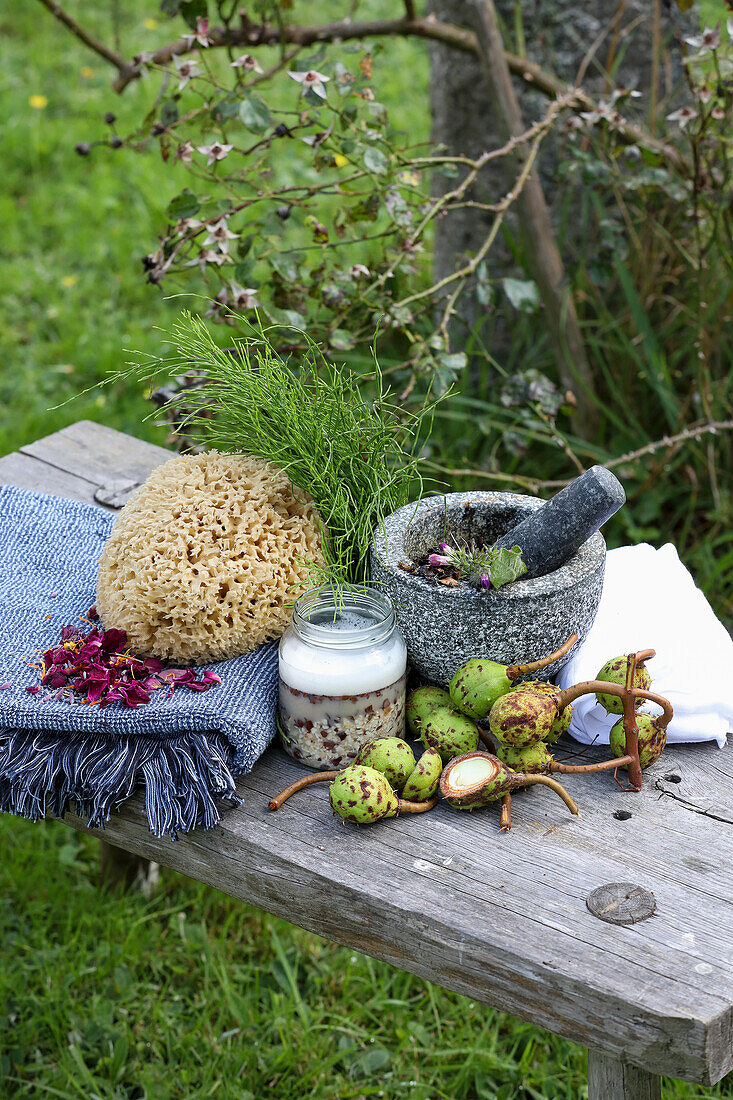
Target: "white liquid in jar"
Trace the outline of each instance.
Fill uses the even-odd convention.
[[[309,766],[324,768],[342,767],[352,762],[361,744],[378,736],[402,736],[404,729],[406,647],[398,628],[372,643],[368,635],[378,630],[383,614],[370,614],[366,608],[347,608],[342,610],[316,611],[307,621],[317,638],[306,641],[291,628],[280,642],[280,720],[283,745],[290,754]],[[339,634],[343,635],[343,645],[339,645]]]

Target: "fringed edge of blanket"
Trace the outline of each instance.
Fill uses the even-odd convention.
[[[218,800],[223,799],[240,806],[231,769],[233,750],[225,737],[215,733],[186,733],[164,740],[141,736],[113,736],[21,730],[0,730],[0,810],[34,821],[50,816],[60,818],[71,809],[92,828],[103,828],[114,810],[130,797],[138,786],[144,786],[145,811],[151,833],[159,837],[169,836],[172,840],[197,827],[210,828],[220,821]]]

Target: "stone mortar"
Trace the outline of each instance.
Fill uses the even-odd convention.
[[[520,579],[500,589],[483,592],[466,585],[452,588],[402,570],[397,563],[421,560],[452,535],[467,543],[479,537],[489,544],[544,502],[518,493],[468,492],[428,498],[397,510],[375,531],[371,549],[371,582],[383,586],[392,598],[407,645],[410,664],[424,679],[445,686],[458,668],[471,657],[486,657],[507,665],[537,659],[556,650],[573,632],[583,641],[595,617],[601,596],[605,564],[605,541],[599,532],[588,539],[568,562],[550,574],[528,580]],[[539,674],[544,680],[554,678],[568,658],[557,661]]]

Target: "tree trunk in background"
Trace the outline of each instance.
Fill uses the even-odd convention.
[[[674,21],[680,18],[675,5],[658,0],[613,0],[609,5],[598,0],[564,2],[557,0],[495,0],[504,26],[506,49],[517,51],[514,39],[515,9],[520,12],[527,56],[571,84],[575,84],[582,65],[586,70],[581,83],[593,95],[601,98],[613,85],[640,90],[645,97],[634,104],[648,116],[651,106],[663,106],[680,89],[681,66],[673,54]],[[501,134],[478,59],[455,52],[439,43],[429,44],[431,72],[430,93],[434,140],[452,152],[475,156],[502,143]],[[474,253],[489,231],[493,215],[466,207],[448,214],[436,223],[434,266],[436,280],[452,272],[468,253]],[[476,185],[473,197],[495,202],[512,184],[501,162],[493,162]],[[463,0],[427,0],[427,11],[448,22],[469,26],[470,6]],[[540,152],[540,176],[548,204],[556,197],[554,141],[550,135]],[[545,98],[515,79],[525,124],[529,125],[542,115]],[[513,261],[507,247],[498,242],[488,259],[491,277],[511,272]],[[458,306],[463,334],[481,318],[482,308],[468,292]],[[499,359],[508,342],[507,334],[495,333],[491,352]],[[433,190],[438,195],[455,185],[455,181],[435,174]],[[659,67],[653,65],[654,45],[657,32],[663,44]],[[611,84],[605,70],[610,58],[614,76]]]

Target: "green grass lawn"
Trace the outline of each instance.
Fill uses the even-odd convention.
[[[0,944],[0,1097],[137,1100],[343,1098],[382,1097],[415,1100],[578,1100],[586,1095],[583,1049],[304,932],[169,872],[154,899],[100,892],[97,883],[97,844],[57,823],[31,824],[0,818]],[[110,71],[69,37],[34,0],[17,0],[0,14],[3,54],[0,81],[4,186],[0,194],[3,263],[0,272],[0,454],[85,416],[160,442],[163,432],[141,422],[148,409],[141,393],[114,386],[48,411],[101,379],[126,359],[126,349],[144,352],[158,349],[160,334],[180,308],[142,280],[140,257],[152,244],[166,204],[182,183],[168,170],[162,181],[153,158],[101,151],[83,159],[74,152],[75,142],[104,136],[104,111],[115,111],[125,131],[154,93],[153,82],[138,82],[120,99],[109,90]],[[424,133],[426,122],[420,104],[427,74],[423,46],[398,41],[388,45],[390,64],[381,93],[388,104],[401,103],[403,124]],[[129,0],[121,4],[123,41],[151,47],[170,35],[161,16],[156,27],[143,24],[153,5]],[[111,6],[69,1],[67,7],[98,33],[109,39]],[[664,1097],[721,1097],[733,1094],[732,1086],[704,1089],[669,1082]],[[361,12],[390,12],[393,3],[361,3]],[[319,3],[319,16],[343,11],[343,3]]]

